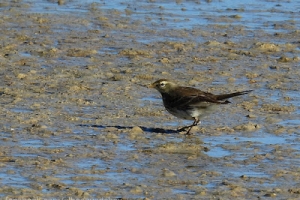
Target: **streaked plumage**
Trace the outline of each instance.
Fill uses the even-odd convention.
[[[184,128],[188,128],[187,134],[189,134],[192,127],[197,125],[200,121],[201,118],[212,113],[216,105],[222,104],[226,104],[230,103],[227,99],[229,98],[246,94],[253,90],[249,90],[245,91],[226,94],[216,95],[198,90],[198,89],[190,87],[182,87],[171,81],[166,79],[160,79],[149,86],[150,88],[154,88],[160,92],[162,96],[164,106],[168,112],[177,117],[188,120],[194,120],[192,125]]]

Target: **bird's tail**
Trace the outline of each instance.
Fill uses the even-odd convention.
[[[247,94],[253,91],[254,90],[247,90],[245,91],[232,93],[230,94],[225,94],[217,95],[217,100],[225,100],[227,101],[222,102],[222,104],[224,104],[231,103],[227,100],[225,99],[227,99],[233,97],[242,95]]]

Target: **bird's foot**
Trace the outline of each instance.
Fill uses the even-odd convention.
[[[185,135],[192,135],[191,129],[195,126],[197,125],[189,125],[191,126],[187,126],[177,129],[178,132],[186,131]]]
[[[190,129],[184,134],[187,135],[192,135],[193,133],[191,131],[192,127],[188,128]]]
[[[198,125],[202,122],[199,120],[195,120],[193,124],[188,126],[183,127],[176,130],[179,132],[187,130],[188,131],[184,134],[187,135],[192,135],[192,132],[191,131],[193,127]]]
[[[190,125],[188,126],[187,126],[180,128],[177,129],[178,132],[184,131],[188,129],[194,125]]]

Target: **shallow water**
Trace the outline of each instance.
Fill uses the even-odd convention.
[[[1,25],[0,68],[1,140],[0,197],[5,198],[99,198],[182,199],[252,199],[271,197],[278,199],[299,199],[299,175],[300,85],[299,56],[300,2],[294,1],[219,1],[65,1],[60,5],[55,1],[36,1],[25,0],[0,3]],[[241,90],[253,89],[252,94],[232,99],[232,104],[220,107],[215,113],[203,119],[201,124],[191,137],[178,132],[177,128],[192,123],[172,117],[164,109],[158,92],[147,88],[149,84],[160,78],[178,80],[181,84],[199,88],[216,94]]]

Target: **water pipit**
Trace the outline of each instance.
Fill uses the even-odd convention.
[[[149,85],[150,88],[154,88],[160,92],[162,96],[163,104],[167,111],[171,114],[179,118],[187,120],[192,120],[194,121],[192,125],[184,127],[179,130],[187,129],[186,135],[189,135],[191,130],[193,126],[197,126],[202,118],[212,113],[217,105],[231,103],[227,99],[233,97],[242,95],[247,94],[253,90],[249,90],[227,94],[216,95],[196,89],[196,88],[180,86],[173,82],[169,80],[165,79],[161,79]]]

